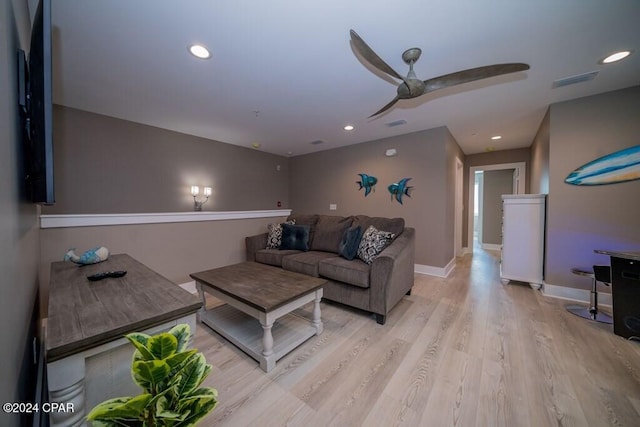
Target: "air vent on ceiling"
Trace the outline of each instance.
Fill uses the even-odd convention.
[[[399,119],[401,120],[398,120],[384,124],[388,127],[394,127],[403,125],[407,123],[407,121],[403,119]]]
[[[325,142],[322,140],[315,140],[310,142],[311,145],[319,145]]]
[[[552,87],[555,88],[574,84],[592,80],[598,75],[599,71],[593,71],[577,75],[559,79],[553,82]]]

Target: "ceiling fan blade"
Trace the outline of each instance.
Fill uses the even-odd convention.
[[[396,78],[404,81],[405,77],[401,76],[380,58],[364,41],[355,31],[351,29],[350,32],[352,42],[355,48],[361,56],[365,58],[369,63],[378,69]]]
[[[373,114],[368,117],[369,118],[376,116],[384,112],[392,107],[399,99],[400,98],[396,96],[394,99],[379,110]]]
[[[528,64],[520,63],[507,63],[503,64],[497,64],[479,67],[460,71],[444,75],[430,79],[424,81],[425,85],[424,93],[428,93],[440,89],[469,82],[473,81],[510,73],[527,70],[530,68]]]

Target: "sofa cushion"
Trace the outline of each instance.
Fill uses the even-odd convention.
[[[310,226],[306,225],[293,225],[285,223],[282,225],[283,229],[282,237],[280,249],[285,250],[294,250],[309,251],[309,240]]]
[[[358,259],[348,260],[341,257],[335,257],[320,261],[319,266],[319,276],[353,285],[362,288],[369,288],[370,284],[369,279],[371,266]]]
[[[313,238],[310,243],[310,249],[316,251],[322,251],[338,253],[340,241],[341,241],[344,231],[351,226],[353,217],[348,217],[324,215],[320,215],[314,229]]]
[[[339,245],[338,254],[348,260],[352,260],[356,257],[362,235],[362,229],[359,225],[354,227],[351,227],[345,230]]]
[[[277,249],[281,246],[282,232],[282,223],[272,223],[267,225],[268,233],[266,249]],[[287,224],[295,225],[295,220],[286,221]]]
[[[372,224],[378,230],[390,232],[394,234],[394,238],[400,235],[403,231],[405,227],[405,222],[403,218],[370,217],[365,215],[357,215],[354,219],[352,226],[360,225],[365,232]]]
[[[368,264],[371,264],[377,257],[392,241],[395,236],[392,232],[378,230],[372,225],[364,232],[359,246],[357,256],[362,260]]]
[[[294,250],[265,249],[262,249],[255,252],[255,261],[261,263],[275,266],[282,267],[282,261],[285,256],[300,253],[300,251]]]
[[[286,256],[282,260],[282,267],[286,270],[304,274],[315,277],[319,277],[319,262],[331,258],[338,258],[337,254],[327,252],[309,251]]]

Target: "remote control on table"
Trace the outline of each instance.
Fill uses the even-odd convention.
[[[98,281],[104,279],[108,277],[115,278],[124,277],[122,276],[126,275],[127,271],[108,271],[106,272],[102,272],[94,274],[87,276],[88,280],[93,281]]]

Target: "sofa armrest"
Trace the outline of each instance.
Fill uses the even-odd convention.
[[[372,264],[370,275],[370,311],[385,316],[401,298],[411,290],[414,282],[415,258],[415,229],[407,226],[401,235],[396,238],[389,246],[382,251]]]
[[[245,238],[246,259],[248,261],[255,261],[255,254],[258,250],[266,248],[268,237],[268,233],[266,232],[253,236],[249,236]]]

